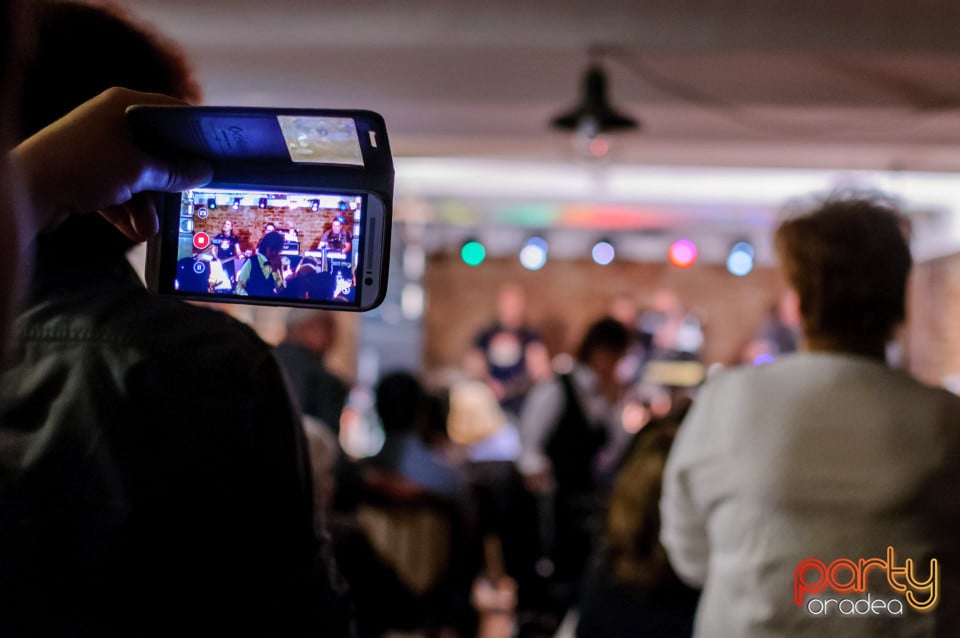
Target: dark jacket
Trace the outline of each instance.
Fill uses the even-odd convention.
[[[17,323],[13,355],[0,387],[3,407],[0,430],[0,635],[76,636],[203,635],[339,636],[345,633],[333,564],[313,532],[311,486],[303,432],[270,349],[251,330],[223,313],[149,295],[125,260],[100,256],[88,249],[86,256],[47,265],[41,252],[33,297]]]

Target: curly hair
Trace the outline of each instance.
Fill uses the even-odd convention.
[[[808,338],[816,338],[849,345],[855,344],[870,345],[884,342],[890,338],[895,327],[905,319],[905,303],[907,280],[912,263],[906,232],[906,224],[892,200],[880,196],[850,193],[833,195],[802,214],[786,219],[775,232],[775,244],[785,276],[798,294],[804,332]]]

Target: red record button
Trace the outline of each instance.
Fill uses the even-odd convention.
[[[210,239],[208,235],[204,232],[199,232],[194,235],[193,242],[194,247],[199,250],[203,250],[209,245]]]

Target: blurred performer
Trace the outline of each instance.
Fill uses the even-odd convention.
[[[282,275],[282,252],[284,240],[282,233],[274,231],[266,235],[261,241],[256,255],[246,261],[237,277],[237,294],[241,295],[273,297],[279,295],[284,289],[285,282]]]
[[[271,222],[266,222],[263,226],[263,230],[260,239],[257,241],[256,246],[259,246],[260,242],[269,234],[276,231],[276,225]],[[243,253],[244,256],[249,257],[253,256],[256,252],[247,248]],[[252,235],[252,233],[248,233],[248,237]]]
[[[505,284],[500,288],[497,301],[497,320],[475,337],[473,347],[467,354],[465,365],[468,374],[489,384],[505,410],[515,416],[519,414],[526,394],[536,380],[549,377],[551,373],[548,353],[538,332],[529,326],[526,319],[526,298],[523,289],[515,284]]]
[[[212,244],[216,258],[219,260],[224,271],[229,278],[231,284],[236,282],[235,259],[241,258],[240,243],[239,237],[233,231],[233,222],[229,219],[225,219],[222,226],[221,232],[213,239]]]
[[[777,356],[797,351],[799,342],[801,321],[800,317],[799,302],[795,290],[786,290],[771,309],[768,319],[759,332],[759,338],[770,344],[771,352]]]
[[[642,338],[648,350],[647,360],[699,360],[704,340],[700,322],[697,318],[686,312],[680,299],[673,290],[663,289],[654,293],[650,310],[641,314],[640,327]]]

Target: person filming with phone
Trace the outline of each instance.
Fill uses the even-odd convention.
[[[68,221],[37,238],[30,283],[0,383],[0,636],[172,636],[185,631],[198,635],[349,636],[330,545],[315,534],[312,490],[302,422],[269,347],[252,330],[224,313],[149,294],[125,257],[133,238],[151,235],[148,218],[124,235],[96,211],[127,200],[103,193],[98,183],[80,182],[90,196],[70,201]],[[76,172],[133,175],[144,170],[117,153],[104,156],[95,139],[85,146],[63,143],[63,133],[81,110],[89,132],[108,116],[117,117],[146,90],[195,101],[200,94],[178,52],[116,11],[80,2],[36,2],[36,53],[26,68],[18,154],[24,175],[45,177]],[[111,150],[131,132],[123,119],[119,131],[102,142]]]

